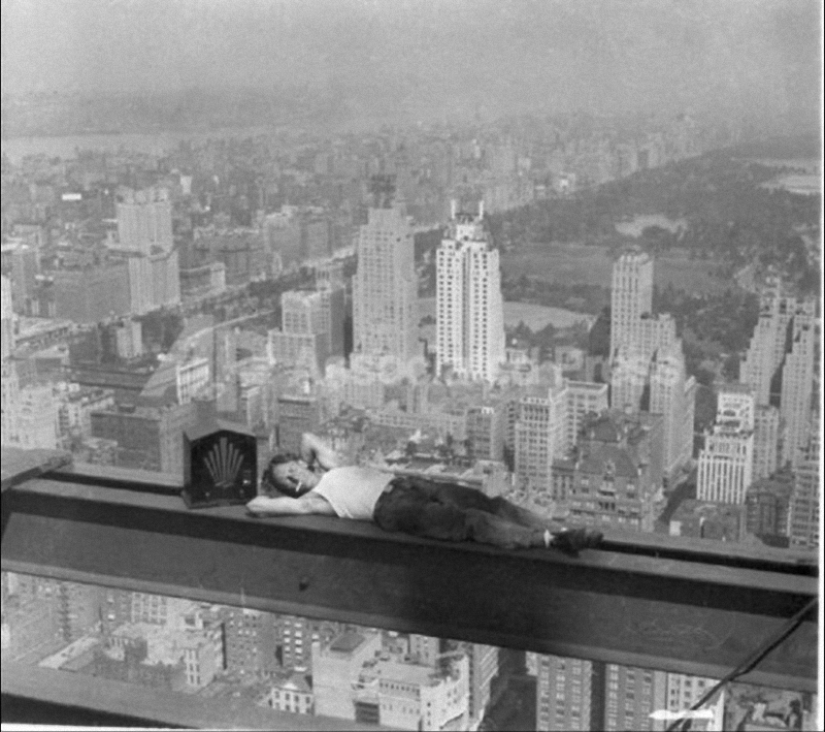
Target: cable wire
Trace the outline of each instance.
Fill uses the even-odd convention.
[[[736,667],[704,694],[688,711],[696,711],[711,699],[722,687],[751,670],[767,655],[794,632],[804,620],[807,615],[817,606],[818,599],[814,598],[791,618],[772,636],[742,663]],[[690,728],[691,719],[683,717],[676,720],[667,728],[667,732],[687,732]]]

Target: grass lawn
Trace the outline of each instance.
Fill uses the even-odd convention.
[[[546,281],[568,284],[583,283],[610,288],[613,259],[608,247],[567,244],[534,244],[517,251],[502,254],[502,267],[507,277],[520,277],[524,275]],[[656,257],[654,268],[654,283],[663,289],[671,282],[675,288],[703,294],[722,292],[729,287],[735,286],[731,280],[719,278],[714,273],[718,265],[710,261],[692,260],[679,256],[670,255]]]

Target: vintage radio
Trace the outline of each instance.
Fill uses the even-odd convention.
[[[217,420],[213,420],[203,426],[184,431],[184,484],[182,495],[189,508],[198,508],[246,503],[257,495],[256,471],[257,467],[257,444],[255,435],[240,425]]]

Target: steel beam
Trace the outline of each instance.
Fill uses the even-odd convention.
[[[386,533],[369,524],[319,517],[258,520],[245,516],[242,506],[188,511],[181,498],[35,478],[3,494],[2,569],[229,604],[550,653],[719,678],[744,660],[817,594],[816,567],[779,559],[765,564],[763,551],[746,567],[747,552],[740,548],[738,566],[717,565],[701,550],[696,562],[682,549],[659,556],[632,554],[626,541],[616,550],[590,550],[577,559],[544,550],[505,551],[469,543],[451,544]],[[813,616],[745,678],[752,683],[815,691],[817,674],[817,623]]]

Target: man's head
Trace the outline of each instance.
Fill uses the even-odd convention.
[[[272,458],[264,474],[264,484],[276,492],[291,497],[298,497],[310,491],[317,485],[319,478],[314,472],[307,467],[305,462],[297,455],[292,453],[279,453]]]

